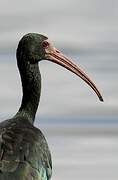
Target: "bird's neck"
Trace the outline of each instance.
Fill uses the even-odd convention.
[[[21,106],[16,116],[21,116],[28,119],[32,124],[33,124],[35,117],[35,116],[38,106],[40,98],[41,86],[41,77],[38,65],[38,63],[36,64],[31,64],[27,62],[26,63],[22,63],[18,61],[18,66],[20,73],[22,84],[22,88],[23,94]]]

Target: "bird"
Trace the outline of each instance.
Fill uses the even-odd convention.
[[[41,89],[41,76],[38,63],[43,60],[47,60],[62,66],[78,76],[86,82],[94,91],[98,97],[100,101],[103,101],[101,94],[93,82],[79,66],[75,64],[67,57],[54,47],[53,43],[49,40],[47,36],[37,33],[28,33],[23,36],[20,40],[17,47],[16,54],[17,64],[19,71],[22,84],[22,99],[21,104],[16,114],[11,118],[1,122],[0,125],[0,180],[49,180],[52,175],[52,164],[51,153],[46,139],[40,129],[34,126],[35,117],[40,99]]]

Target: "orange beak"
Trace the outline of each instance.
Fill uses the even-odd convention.
[[[75,64],[69,59],[60,52],[57,49],[50,45],[50,46],[45,49],[46,53],[45,56],[46,60],[48,60],[55,63],[60,65],[64,67],[70,71],[74,73],[86,82],[94,91],[97,95],[100,101],[103,101],[103,99],[99,91],[96,86],[92,81],[85,73],[80,67]]]

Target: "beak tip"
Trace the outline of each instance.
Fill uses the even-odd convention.
[[[102,95],[101,97],[100,95],[99,100],[102,102],[104,102]]]

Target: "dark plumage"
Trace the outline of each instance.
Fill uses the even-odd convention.
[[[38,62],[44,59],[54,62],[63,66],[82,78],[86,83],[88,83],[98,96],[101,101],[103,101],[102,97],[94,84],[85,74],[81,69],[71,62],[63,55],[59,51],[54,48],[48,40],[48,38],[42,35],[34,33],[31,33],[24,36],[20,41],[17,50],[17,62],[19,70],[21,77],[22,84],[23,94],[22,102],[19,110],[13,118],[7,120],[0,123],[0,180],[49,180],[51,176],[52,172],[52,165],[50,152],[45,138],[40,130],[33,126],[34,121],[39,102],[41,89],[41,77],[38,65]]]

